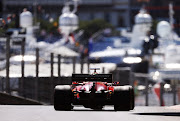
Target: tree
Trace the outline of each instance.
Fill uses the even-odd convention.
[[[111,29],[115,28],[110,24],[105,21],[106,20],[100,19],[95,19],[91,21],[80,21],[79,29],[76,31],[83,30],[84,30],[83,39],[83,40],[87,40],[86,41],[95,33],[106,28],[113,28]]]
[[[49,33],[52,33],[57,34],[58,33],[57,28],[58,30],[58,27],[56,23],[58,22],[58,19],[57,19],[52,22],[46,21],[48,20],[39,19],[38,22],[40,22],[40,30],[45,30]]]

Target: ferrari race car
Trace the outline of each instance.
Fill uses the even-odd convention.
[[[120,86],[118,85],[114,82],[112,82],[112,74],[91,74],[93,75],[87,74],[72,74],[72,85],[57,85],[54,90],[54,109],[57,110],[72,110],[74,105],[82,105],[86,108],[90,108],[96,110],[100,110],[106,105],[114,105],[114,110],[118,111],[123,110],[133,110],[134,108],[134,91],[132,86],[128,85],[124,86]]]

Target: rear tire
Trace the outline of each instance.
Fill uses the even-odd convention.
[[[72,95],[71,86],[69,85],[60,85],[55,87],[54,96],[54,109],[57,110],[68,110],[66,111],[73,109],[73,106],[71,105],[72,101]]]
[[[133,88],[130,86],[115,86],[114,89],[114,93],[112,97],[113,102],[114,106],[114,110],[119,111],[128,111],[134,109],[134,95]]]

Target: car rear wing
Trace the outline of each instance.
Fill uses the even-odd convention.
[[[98,74],[94,75],[86,74],[72,74],[72,82],[79,82],[79,83],[87,81],[96,81],[103,82],[112,83],[112,74]]]

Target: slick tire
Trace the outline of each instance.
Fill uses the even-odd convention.
[[[72,95],[71,86],[69,85],[58,85],[60,86],[56,86],[54,92],[54,109],[57,110],[65,110],[67,111],[73,109],[73,106],[71,105],[72,101]]]
[[[112,98],[114,106],[114,110],[119,111],[126,111],[133,110],[134,108],[134,92],[132,86],[115,86],[114,89],[114,93]]]

